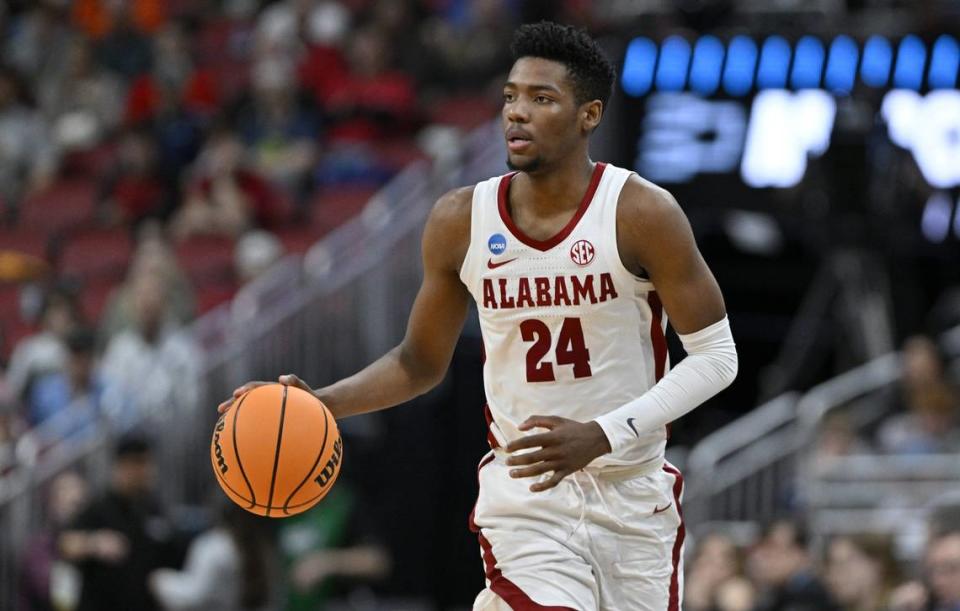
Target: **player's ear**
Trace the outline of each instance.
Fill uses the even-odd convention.
[[[585,132],[590,133],[598,126],[603,114],[603,103],[599,100],[592,100],[581,105],[580,112],[581,127]]]

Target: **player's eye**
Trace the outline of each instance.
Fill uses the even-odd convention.
[[[534,97],[534,101],[539,104],[544,104],[548,103],[552,101],[551,99],[545,96],[541,95]]]
[[[506,102],[511,102],[514,100],[514,96],[512,93],[508,92],[504,92],[503,96],[503,100]]]

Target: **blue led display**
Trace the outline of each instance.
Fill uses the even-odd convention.
[[[952,88],[956,87],[958,67],[960,69],[960,47],[955,39],[949,35],[942,35],[936,41],[933,48],[928,76],[928,83],[931,88]]]
[[[931,89],[956,88],[960,66],[960,43],[951,35],[941,35],[932,47],[927,68],[927,47],[921,38],[911,34],[900,40],[895,53],[891,41],[880,35],[870,36],[863,45],[862,54],[856,41],[848,35],[839,35],[828,43],[812,35],[803,36],[793,46],[781,35],[768,36],[759,48],[757,41],[747,35],[737,35],[726,46],[717,36],[705,35],[692,44],[681,36],[672,35],[659,44],[646,37],[634,38],[627,47],[621,80],[624,93],[634,97],[643,96],[652,90],[673,91],[691,90],[705,96],[714,94],[721,85],[727,94],[737,97],[747,95],[754,89],[801,89],[822,88],[839,95],[849,94],[857,84],[858,64],[861,82],[870,87],[881,88],[890,86],[919,91],[926,85]]]
[[[709,95],[715,92],[719,86],[721,71],[725,50],[722,42],[716,36],[708,35],[700,38],[695,45],[689,80],[691,89],[703,95]]]
[[[861,77],[864,83],[871,87],[882,87],[886,85],[889,77],[892,54],[891,46],[883,36],[874,35],[869,38],[865,44],[861,69]]]
[[[754,71],[757,57],[757,49],[756,44],[750,37],[739,35],[732,39],[729,45],[727,61],[723,73],[723,86],[727,93],[734,96],[742,96],[749,92],[752,87]]]
[[[803,37],[798,41],[791,76],[791,84],[795,89],[819,88],[825,53],[823,45],[819,39],[809,35]]]
[[[679,36],[670,36],[663,43],[661,47],[660,59],[656,73],[656,85],[659,90],[668,91],[678,91],[683,89],[686,83],[686,78],[691,52],[689,43],[683,38]]]
[[[926,50],[923,41],[915,35],[908,35],[902,39],[899,47],[894,75],[894,85],[899,88],[919,90],[923,81],[924,66],[926,58]]]
[[[847,35],[840,35],[832,42],[825,74],[824,81],[826,88],[836,93],[850,93],[854,87],[859,50],[854,40]]]
[[[787,83],[787,75],[790,62],[791,52],[789,43],[781,36],[775,35],[767,38],[762,47],[756,79],[758,88],[785,88]]]
[[[625,93],[632,96],[641,96],[648,92],[652,84],[657,54],[657,46],[651,39],[639,37],[631,41],[627,49],[621,77],[621,85]]]

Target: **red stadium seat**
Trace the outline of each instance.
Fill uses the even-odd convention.
[[[208,236],[196,236],[187,239],[176,246],[176,256],[181,266],[188,275],[195,286],[200,287],[208,283],[220,283],[231,281],[234,277],[234,241],[228,238]]]
[[[346,186],[323,190],[315,195],[309,204],[310,208],[309,212],[312,227],[322,234],[330,231],[348,220],[361,211],[378,189],[367,186]]]
[[[438,100],[430,105],[429,112],[430,122],[459,127],[465,130],[469,130],[495,118],[497,114],[497,107],[481,95],[458,95]]]
[[[319,228],[311,226],[288,226],[279,229],[274,232],[276,236],[280,239],[284,246],[285,251],[289,253],[303,254],[316,242],[323,236],[323,232]]]
[[[231,300],[237,291],[237,285],[232,282],[205,284],[200,286],[196,297],[197,311],[198,314],[203,314],[216,307]]]
[[[427,156],[413,140],[394,140],[390,141],[379,142],[375,144],[375,153],[380,162],[385,166],[395,170],[399,170],[416,161],[428,158]]]
[[[128,233],[124,230],[110,229],[85,230],[67,238],[59,258],[59,269],[61,274],[87,280],[98,278],[105,278],[111,280],[120,280],[123,276],[133,252],[133,243]]]
[[[46,259],[48,254],[48,234],[43,231],[32,229],[4,229],[0,228],[0,251],[12,251],[44,259]]]
[[[51,233],[92,220],[94,216],[96,193],[96,185],[93,181],[77,179],[59,181],[41,192],[28,196],[22,203],[20,226],[27,229],[42,230]]]
[[[113,278],[100,278],[84,284],[84,285],[79,297],[80,307],[86,321],[92,324],[96,324],[100,319],[111,296],[115,290],[121,283]]]

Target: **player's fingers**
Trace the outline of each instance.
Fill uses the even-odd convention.
[[[555,416],[545,416],[535,415],[526,419],[518,428],[523,431],[529,430],[533,428],[543,428],[552,429],[562,423],[563,419]]]
[[[539,492],[547,490],[554,487],[562,481],[562,479],[571,473],[570,471],[562,470],[557,470],[550,478],[542,482],[537,483],[530,485],[530,490],[533,492]]]
[[[294,374],[284,374],[279,377],[279,382],[282,384],[299,388],[308,392],[312,392],[312,389],[302,380]]]
[[[237,388],[233,392],[233,397],[238,398],[244,394],[257,387],[267,384],[267,382],[257,381],[251,381],[253,382],[248,382]]]
[[[513,441],[506,448],[508,452],[512,453],[522,449],[538,447],[543,447],[551,445],[555,441],[555,437],[549,433],[529,435]]]
[[[508,457],[506,464],[510,466],[515,466],[528,465],[547,460],[556,459],[555,451],[551,449],[542,449],[536,451]]]
[[[220,403],[217,409],[218,414],[222,414],[229,410],[229,408],[234,404],[234,399],[232,397]]]
[[[522,478],[538,476],[551,471],[556,471],[559,467],[558,463],[550,461],[543,461],[527,467],[514,469],[510,470],[510,476],[514,478]]]

